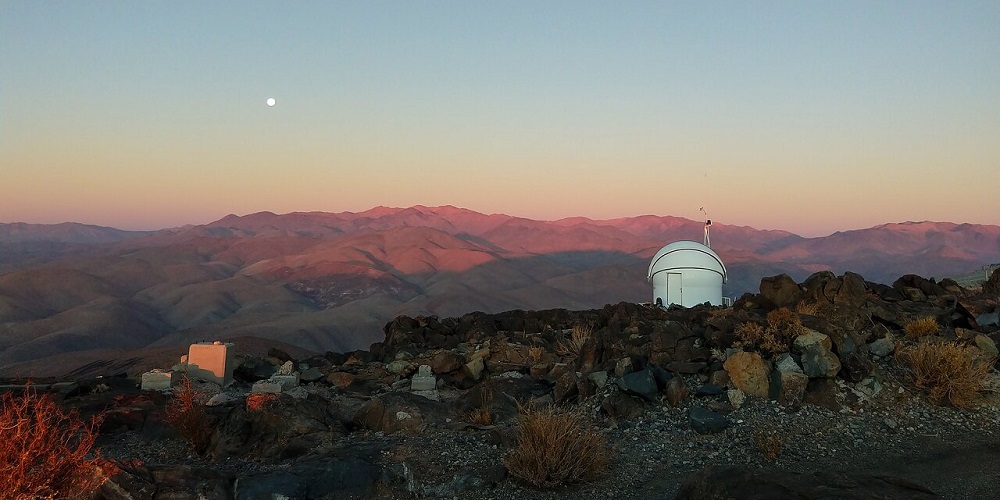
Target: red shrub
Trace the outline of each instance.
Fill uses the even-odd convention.
[[[12,393],[4,393],[0,400],[0,498],[26,499],[31,498],[76,498],[87,495],[103,483],[114,468],[109,462],[100,458],[98,454],[88,457],[97,437],[98,417],[84,423],[76,410],[65,411],[48,395],[40,395],[29,385],[21,396],[16,396]]]

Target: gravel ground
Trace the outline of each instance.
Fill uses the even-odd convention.
[[[705,404],[706,400],[690,398],[677,409],[662,402],[649,405],[645,417],[635,422],[613,422],[600,415],[592,402],[588,407],[594,416],[595,429],[603,434],[614,451],[606,476],[592,483],[541,492],[510,476],[495,488],[466,491],[448,485],[470,470],[500,469],[505,448],[491,442],[490,433],[481,431],[428,431],[419,436],[399,438],[398,445],[414,453],[386,457],[386,463],[405,462],[413,474],[412,490],[427,496],[493,499],[645,499],[674,497],[683,479],[709,465],[735,465],[800,472],[839,470],[860,474],[884,474],[902,477],[926,486],[944,498],[994,498],[1000,491],[1000,406],[991,403],[973,412],[930,406],[920,396],[889,381],[877,396],[861,401],[855,408],[835,412],[819,406],[805,405],[792,413],[773,402],[750,399],[728,416],[733,425],[722,433],[701,435],[692,430],[687,417],[692,404]],[[766,443],[780,443],[780,453],[770,461],[762,450]]]
[[[684,478],[709,465],[733,465],[801,472],[839,470],[861,474],[886,474],[902,477],[928,487],[944,498],[996,498],[1000,493],[1000,409],[995,394],[979,409],[967,411],[929,406],[921,396],[902,386],[881,366],[875,377],[883,381],[880,392],[838,412],[807,404],[792,412],[773,402],[748,398],[744,405],[728,414],[732,426],[717,434],[697,434],[691,427],[688,414],[691,406],[728,406],[726,396],[690,397],[675,409],[661,400],[647,405],[644,417],[636,421],[613,420],[601,414],[597,397],[580,403],[593,418],[593,428],[604,436],[613,452],[607,471],[597,482],[541,491],[505,474],[502,461],[508,446],[504,443],[513,433],[514,421],[508,420],[495,426],[456,428],[431,425],[417,435],[385,435],[375,432],[354,432],[340,438],[335,446],[344,450],[367,449],[396,477],[395,491],[381,491],[381,498],[426,497],[500,499],[626,499],[673,498]],[[188,453],[184,443],[175,437],[152,440],[127,431],[101,443],[104,455],[113,458],[139,458],[150,464],[176,464],[201,465],[236,475],[286,468],[287,463],[268,464],[243,460],[213,461]],[[496,486],[469,485],[472,477],[498,480]],[[701,383],[691,378],[685,380],[692,391]]]

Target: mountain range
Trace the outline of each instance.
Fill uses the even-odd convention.
[[[201,340],[248,337],[276,340],[313,351],[345,351],[363,348],[382,337],[382,326],[398,314],[456,316],[473,311],[496,312],[513,309],[592,308],[622,301],[648,301],[652,291],[645,277],[649,259],[665,244],[682,239],[701,241],[704,223],[677,217],[652,215],[606,220],[580,218],[540,221],[499,214],[483,214],[461,208],[416,206],[407,208],[378,207],[364,212],[230,215],[209,224],[142,232],[71,223],[51,225],[0,224],[0,374],[12,374],[50,359],[83,361],[121,349],[158,349]],[[890,283],[905,273],[937,278],[967,272],[1000,260],[1000,226],[933,222],[902,222],[808,239],[788,232],[714,223],[711,244],[727,265],[729,279],[723,292],[730,297],[757,290],[761,277],[785,273],[800,281],[815,271],[858,272],[870,281]]]

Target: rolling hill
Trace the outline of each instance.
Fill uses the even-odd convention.
[[[315,351],[358,349],[382,338],[381,326],[398,314],[456,316],[472,311],[497,312],[511,309],[592,308],[619,301],[647,301],[651,291],[645,277],[648,260],[664,244],[681,239],[701,240],[702,223],[676,217],[644,216],[600,221],[583,218],[539,221],[498,214],[487,215],[460,208],[415,206],[407,208],[378,207],[364,212],[229,215],[213,223],[151,232],[129,232],[76,224],[42,225],[0,224],[0,373],[14,373],[27,362],[55,356],[64,363],[72,351],[82,360],[90,353],[119,349],[179,347],[196,340],[248,337],[276,340]],[[815,238],[716,223],[713,227],[713,247],[725,260],[730,277],[724,293],[733,297],[758,288],[761,277],[785,272],[800,281],[816,270],[857,271],[873,282],[891,282],[906,273],[940,277],[969,271],[1000,260],[1000,226],[907,221]]]

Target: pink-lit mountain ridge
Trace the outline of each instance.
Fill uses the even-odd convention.
[[[702,222],[673,217],[645,216],[599,221],[584,218],[538,221],[498,214],[486,215],[456,207],[377,208],[358,213],[311,213],[231,215],[209,224],[142,233],[74,224],[52,225],[0,224],[0,372],[15,373],[26,362],[77,351],[79,358],[120,348],[158,348],[198,340],[244,336],[279,340],[317,351],[361,349],[381,337],[381,326],[398,314],[454,316],[473,311],[497,312],[510,309],[591,308],[622,301],[647,301],[651,292],[645,276],[648,259],[664,244],[680,239],[701,240]],[[935,278],[965,272],[1000,260],[1000,226],[907,221],[817,238],[715,223],[711,241],[730,271],[725,293],[732,296],[757,289],[761,277],[785,272],[799,281],[816,270],[855,271],[872,281],[889,283],[907,272]]]

